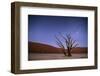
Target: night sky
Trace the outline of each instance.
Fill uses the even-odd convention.
[[[63,41],[61,37],[60,38],[59,33],[62,33],[65,37],[65,34],[71,34],[72,38],[77,41],[77,43],[80,45],[77,47],[88,47],[88,18],[86,17],[76,17],[64,16],[66,17],[62,16],[50,16],[34,15],[28,15],[28,41],[42,43],[47,44],[57,47],[59,46],[56,44],[56,40],[55,35],[59,37],[61,41]]]

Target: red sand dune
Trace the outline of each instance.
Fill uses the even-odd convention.
[[[28,44],[28,49],[30,53],[63,53],[61,48],[59,48],[49,45],[40,43],[30,42]],[[87,53],[88,48],[87,50],[87,48],[86,48],[79,47],[75,48],[70,52],[75,53]]]

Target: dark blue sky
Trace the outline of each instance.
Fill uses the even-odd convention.
[[[79,45],[79,47],[87,47],[88,45],[87,40],[88,40],[87,36],[88,38],[88,18],[86,17],[75,17],[65,16],[67,17],[61,16],[44,16],[40,15],[42,16],[38,15],[29,15],[28,18],[28,41],[36,42],[41,43],[48,44],[53,46],[58,47],[56,43],[55,35],[59,36],[59,32],[63,34],[63,35],[68,34],[70,33],[74,40],[76,40]]]

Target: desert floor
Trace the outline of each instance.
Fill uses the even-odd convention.
[[[63,55],[65,54],[55,54],[57,53],[49,54],[51,53],[47,54],[49,53],[44,54],[40,53],[42,54],[38,53],[29,53],[28,57],[29,55],[28,59],[31,60],[46,60],[59,59],[75,59],[84,58],[88,58],[87,54],[86,53],[82,54],[72,54],[72,56],[71,57],[65,56]]]

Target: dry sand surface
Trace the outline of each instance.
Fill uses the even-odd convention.
[[[40,53],[42,54],[38,53],[29,53],[29,58],[28,56],[29,60],[45,60],[58,59],[75,59],[84,58],[88,58],[87,54],[86,53],[78,54],[72,54],[72,56],[71,57],[65,56],[63,55],[65,54],[59,54],[53,53],[54,54],[45,53],[47,54]]]

